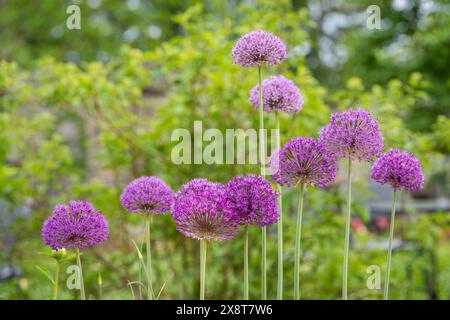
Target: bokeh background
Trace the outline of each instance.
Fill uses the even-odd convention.
[[[83,199],[91,202],[110,220],[110,240],[83,253],[86,290],[90,299],[139,299],[138,278],[138,259],[131,240],[142,242],[144,218],[126,213],[119,205],[119,194],[128,182],[141,175],[158,175],[175,189],[193,177],[202,177],[223,182],[240,173],[258,172],[257,167],[248,165],[174,165],[169,157],[175,144],[169,140],[175,128],[193,129],[193,120],[203,120],[203,128],[257,128],[259,118],[248,103],[248,92],[257,82],[257,71],[232,65],[231,48],[240,35],[258,28],[275,33],[288,45],[288,57],[280,66],[264,71],[264,76],[283,74],[300,86],[306,103],[300,115],[281,117],[282,143],[295,135],[315,136],[333,112],[356,106],[370,110],[380,121],[387,147],[398,147],[414,152],[424,165],[427,186],[419,193],[400,195],[394,247],[390,294],[393,299],[450,299],[450,293],[450,91],[450,3],[446,0],[303,0],[259,1],[128,0],[46,1],[0,0],[0,299],[48,299],[53,291],[47,275],[53,272],[54,261],[38,252],[50,252],[40,238],[40,227],[55,205],[73,199]],[[340,173],[335,183],[326,190],[307,190],[301,273],[302,299],[340,299],[344,220],[345,164],[341,164]],[[382,299],[382,290],[367,289],[368,265],[379,265],[384,279],[389,219],[390,191],[372,184],[369,177],[370,164],[360,164],[356,166],[350,262],[349,293],[350,299]],[[171,216],[154,218],[153,237],[155,288],[162,288],[160,299],[196,298],[198,294],[198,243],[177,233]],[[236,240],[210,246],[208,254],[207,298],[242,298],[242,242],[239,235]],[[298,190],[285,189],[284,208],[285,238],[285,298],[292,298],[294,233]],[[259,298],[259,230],[251,228],[250,297]],[[276,229],[269,227],[268,254],[269,298],[276,298]],[[81,30],[66,29],[67,7],[75,3],[81,8]],[[381,30],[366,28],[368,5],[379,5],[381,12]],[[68,274],[61,274],[61,299],[77,299],[77,292],[63,288]],[[274,118],[266,116],[267,127],[274,127]]]

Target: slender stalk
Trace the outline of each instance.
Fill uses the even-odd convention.
[[[388,251],[387,264],[385,281],[384,292],[384,300],[389,300],[389,285],[390,275],[391,263],[392,247],[394,232],[395,217],[396,205],[397,191],[398,190],[394,189],[392,199],[391,219],[390,222],[390,231],[389,244]]]
[[[56,260],[55,274],[54,277],[54,293],[53,300],[58,300],[58,288],[59,280],[60,266],[61,264],[59,260]]]
[[[249,258],[248,247],[249,243],[248,236],[248,226],[245,226],[244,229],[244,299],[247,300],[249,299]]]
[[[258,71],[259,105],[259,116],[260,120],[259,127],[260,148],[259,148],[261,167],[261,174],[264,178],[265,174],[265,158],[266,152],[265,154],[266,148],[265,142],[264,125],[264,117],[263,102],[262,81],[262,68],[258,66]]]
[[[259,149],[261,165],[261,174],[264,178],[265,174],[265,155],[266,147],[265,143],[264,124],[263,98],[262,93],[262,68],[258,66],[258,74],[259,96],[259,109],[260,123],[259,127],[260,141],[260,149]],[[263,300],[267,299],[267,282],[266,259],[266,237],[267,232],[266,227],[262,227],[261,230],[262,252],[261,259],[261,297]]]
[[[303,203],[305,186],[303,183],[300,188],[299,194],[298,211],[296,228],[295,247],[295,256],[294,273],[295,271],[294,278],[294,299],[299,301],[300,297],[300,283],[299,279],[300,273],[300,268],[301,246],[302,220],[303,212]]]
[[[345,235],[344,259],[343,266],[343,280],[342,297],[343,301],[348,299],[347,293],[348,279],[348,265],[349,249],[350,235],[351,213],[351,158],[348,158],[348,163],[347,186],[348,186],[347,193],[347,212],[346,216]]]
[[[206,275],[206,263],[207,245],[207,241],[205,240],[200,240],[200,300],[205,300],[205,295]]]
[[[266,226],[262,227],[261,226],[262,234],[261,232],[262,250],[262,259],[261,264],[262,278],[261,297],[262,301],[267,299],[267,274],[266,259],[267,261],[266,246],[267,230]]]
[[[277,184],[277,191],[279,194],[278,200],[279,214],[279,220],[277,226],[277,236],[278,258],[278,268],[277,289],[277,299],[282,301],[283,295],[283,237],[282,202],[282,189],[281,185]],[[276,133],[277,131],[276,147],[277,151],[280,147],[280,134],[279,113],[277,112],[275,113],[276,121]]]
[[[148,284],[147,293],[148,300],[153,300],[153,296],[152,275],[152,269],[151,250],[150,235],[151,215],[149,214],[147,215],[146,232],[146,248],[147,268],[147,280]]]
[[[139,284],[138,288],[139,300],[143,300],[142,289],[142,284],[141,286],[142,281],[142,277],[143,277],[142,273],[143,268],[141,263],[139,263],[139,267],[138,280]],[[143,252],[146,237],[146,233],[145,231],[142,239],[140,248],[140,252]]]
[[[80,291],[80,294],[81,300],[86,300],[85,293],[83,275],[81,261],[80,257],[80,253],[78,245],[75,246],[76,253],[76,257],[77,263],[79,270]]]

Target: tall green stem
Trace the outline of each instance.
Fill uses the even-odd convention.
[[[146,232],[146,248],[147,268],[147,274],[148,290],[147,292],[148,300],[153,300],[153,296],[152,275],[152,267],[151,252],[150,231],[151,219],[151,215],[149,214],[147,215]]]
[[[249,243],[248,238],[248,226],[245,226],[244,229],[244,299],[247,300],[249,299],[249,258],[248,247]]]
[[[277,236],[278,258],[278,268],[277,289],[277,299],[282,301],[283,295],[283,231],[282,208],[282,189],[281,185],[277,184],[277,190],[279,194],[278,200],[279,214],[279,220],[277,226]],[[276,129],[277,134],[276,145],[276,150],[280,149],[280,134],[279,113],[277,112],[275,113],[276,121]]]
[[[58,286],[59,282],[60,264],[61,264],[59,260],[56,260],[55,274],[54,279],[54,293],[53,300],[58,300]]]
[[[142,273],[143,267],[141,262],[140,264],[139,262],[138,284],[139,282],[138,288],[139,300],[143,300],[142,289],[141,282],[142,284],[142,277],[143,277]],[[141,243],[139,252],[143,252],[144,247],[146,240],[146,231],[144,231],[144,234]]]
[[[267,258],[266,249],[266,245],[267,239],[266,241],[267,235],[267,230],[266,226],[260,228],[262,232],[261,235],[262,248],[261,255],[262,253],[261,268],[261,272],[262,276],[261,281],[262,279],[261,294],[261,299],[266,301],[267,297],[267,273],[266,268],[267,270],[266,263]]]
[[[299,195],[297,222],[296,226],[295,249],[295,254],[294,273],[295,271],[294,278],[294,299],[299,301],[300,297],[300,284],[299,280],[300,272],[300,267],[301,245],[302,221],[303,211],[303,202],[305,186],[303,183],[300,188]]]
[[[264,128],[264,113],[263,108],[262,75],[262,67],[258,67],[258,76],[259,98],[259,108],[260,124],[259,128],[260,144],[260,149],[259,149],[261,165],[261,175],[265,178],[265,160],[266,150]],[[262,252],[261,259],[261,297],[263,300],[267,299],[267,282],[266,259],[266,237],[267,232],[266,227],[262,227],[261,230]]]
[[[264,117],[263,102],[262,81],[262,67],[258,67],[258,77],[259,99],[259,117],[260,123],[259,128],[260,148],[259,148],[261,167],[261,174],[264,178],[265,174],[265,160],[266,152],[264,125]]]
[[[396,205],[397,190],[395,189],[394,188],[392,199],[391,219],[390,222],[390,231],[389,244],[388,251],[387,264],[385,281],[384,292],[384,300],[388,300],[389,298],[389,285],[390,275],[391,263],[392,247],[394,232],[395,217]]]
[[[79,271],[80,290],[81,301],[86,299],[85,294],[84,284],[82,268],[80,254],[79,248],[76,244],[75,248],[76,252],[76,258]]]
[[[200,300],[205,300],[205,295],[206,275],[206,264],[207,244],[207,240],[200,240]]]
[[[350,236],[351,214],[351,166],[352,162],[350,156],[348,159],[348,164],[347,185],[348,189],[347,190],[347,212],[346,216],[345,235],[344,259],[343,266],[343,280],[342,297],[343,301],[348,299],[347,293],[348,279],[348,266],[349,248]]]

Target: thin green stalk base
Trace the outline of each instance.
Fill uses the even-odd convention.
[[[205,240],[200,240],[200,300],[205,300],[205,295],[206,275],[206,263],[207,245],[207,241]]]
[[[147,280],[148,284],[147,291],[147,296],[148,300],[153,300],[153,296],[152,275],[152,269],[151,248],[150,235],[151,227],[150,229],[151,223],[151,215],[149,214],[147,215],[146,232],[146,249],[147,267],[146,265],[147,273]]]
[[[298,211],[296,228],[295,247],[295,251],[294,274],[294,300],[300,300],[300,281],[299,283],[300,270],[301,245],[302,218],[303,214],[303,202],[305,186],[303,183],[300,188],[299,194]]]
[[[260,124],[259,128],[260,140],[260,148],[259,148],[261,167],[261,173],[262,177],[265,177],[265,152],[266,148],[265,144],[264,123],[264,118],[262,88],[262,68],[258,66],[258,75],[259,97],[259,108]],[[261,261],[261,299],[266,301],[267,297],[267,288],[266,253],[266,241],[267,235],[266,227],[261,227],[261,240],[262,244]]]
[[[260,142],[259,149],[261,170],[260,174],[264,177],[265,177],[265,170],[266,148],[265,136],[264,123],[264,115],[263,104],[262,81],[262,69],[260,66],[258,69],[258,75],[259,97],[259,116],[260,120],[259,129],[259,136]]]
[[[347,209],[345,229],[345,244],[344,251],[343,274],[343,280],[342,297],[343,301],[348,299],[347,291],[348,281],[348,265],[349,249],[350,235],[351,213],[351,160],[352,159],[348,158],[348,165],[347,184],[348,188],[347,193]]]
[[[282,207],[282,187],[277,183],[277,191],[279,194],[278,200],[279,216],[279,220],[277,226],[277,248],[278,258],[277,267],[278,271],[277,276],[277,299],[282,301],[283,297],[283,230]],[[280,133],[279,114],[280,113],[276,112],[276,126],[277,132],[276,147],[277,151],[280,147]]]
[[[61,264],[59,260],[56,260],[55,274],[54,277],[54,291],[53,300],[58,300],[58,290],[59,280],[60,266]]]
[[[249,299],[249,258],[248,247],[249,243],[248,236],[248,226],[245,226],[244,229],[244,299],[247,300]]]
[[[398,190],[394,189],[392,199],[392,206],[391,213],[390,228],[389,245],[388,249],[387,264],[385,281],[384,290],[384,300],[389,300],[389,286],[390,276],[391,264],[392,248],[394,233],[395,216],[397,191]]]
[[[76,253],[76,257],[77,263],[79,270],[80,291],[80,296],[81,300],[86,300],[85,293],[83,275],[81,261],[80,255],[79,248],[78,246],[75,246]]]
[[[266,264],[267,258],[267,252],[266,248],[267,238],[267,229],[264,225],[264,227],[261,227],[261,238],[262,246],[261,259],[262,257],[261,264],[261,299],[263,300],[267,300],[267,262]]]

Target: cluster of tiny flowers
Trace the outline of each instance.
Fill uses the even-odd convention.
[[[53,214],[44,222],[41,233],[44,243],[49,246],[54,250],[65,248],[73,248],[77,246],[80,248],[90,247],[107,240],[109,233],[108,224],[105,218],[100,212],[95,210],[91,203],[83,201],[69,201],[69,205],[57,205],[54,209]]]
[[[137,179],[128,184],[120,196],[120,201],[122,206],[131,213],[150,214],[164,214],[170,211],[172,205],[174,200],[174,194],[171,188],[158,178],[145,176]]]
[[[245,67],[251,67],[255,66],[260,67],[264,65],[271,66],[279,64],[287,55],[286,48],[283,42],[276,36],[270,33],[261,30],[257,30],[243,35],[236,43],[232,50],[233,60],[233,64],[240,64]]]
[[[416,191],[422,189],[424,185],[424,178],[420,162],[411,154],[406,151],[401,151],[397,149],[391,149],[387,152],[382,154],[375,162],[371,170],[371,178],[375,181],[381,184],[389,184],[395,189],[404,189],[410,191]]]
[[[263,102],[263,110],[267,112],[279,112],[277,111],[285,112],[289,114],[301,112],[300,111],[303,105],[303,98],[297,86],[291,81],[282,76],[273,76],[269,79],[262,81]],[[250,90],[250,96],[249,100],[252,106],[254,106],[255,110],[259,107],[259,84]]]
[[[181,187],[179,191],[175,194],[175,201],[172,211],[172,215],[177,227],[177,230],[186,236],[199,240],[208,240],[221,241],[233,238],[237,231],[237,222],[232,219],[232,215],[225,205],[225,196],[226,190],[224,186],[220,184],[210,182],[206,179],[194,179]]]
[[[235,221],[240,225],[250,225],[265,226],[276,223],[279,218],[279,211],[276,198],[280,195],[272,189],[269,182],[260,176],[250,174],[239,176],[229,181],[226,185],[226,205],[232,214],[231,219]]]
[[[281,185],[286,185],[291,186],[301,184],[312,186],[324,187],[328,184],[334,181],[337,170],[337,163],[335,155],[323,144],[316,139],[312,138],[296,137],[287,142],[278,152],[276,152],[270,161],[270,169],[273,179]]]
[[[367,161],[369,162],[379,155],[383,147],[383,139],[378,125],[378,121],[372,117],[367,111],[351,109],[342,113],[332,114],[330,118],[330,123],[321,130],[319,138],[325,144],[341,158],[349,158],[353,160]]]

